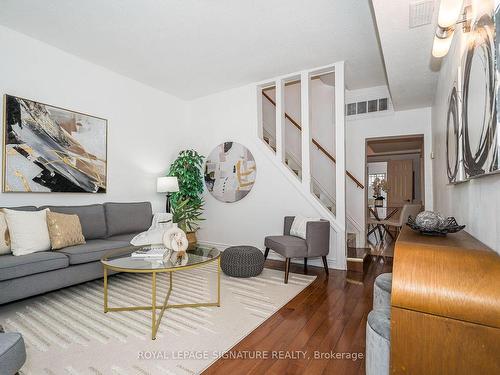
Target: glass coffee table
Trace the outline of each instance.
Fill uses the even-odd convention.
[[[152,323],[151,326],[151,336],[154,341],[165,310],[171,308],[182,308],[216,306],[220,307],[220,251],[215,248],[205,247],[197,247],[196,249],[187,251],[184,257],[180,258],[172,257],[173,252],[169,252],[163,259],[149,259],[132,257],[130,253],[140,250],[147,250],[150,246],[142,246],[140,247],[130,246],[123,248],[111,251],[105,254],[101,261],[104,273],[104,313],[122,311],[151,310]],[[217,302],[206,302],[182,304],[168,304],[173,285],[173,273],[177,271],[192,269],[203,266],[211,262],[217,262]],[[151,306],[108,307],[108,270],[127,273],[151,274],[152,278],[151,293]],[[158,305],[156,299],[156,279],[158,273],[169,273],[169,278],[170,282],[168,292],[162,305]],[[161,309],[158,318],[155,311]]]

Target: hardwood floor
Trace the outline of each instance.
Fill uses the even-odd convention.
[[[391,272],[392,266],[390,258],[388,263],[372,262],[363,281],[353,273],[348,275],[346,271],[331,270],[330,275],[326,276],[323,268],[308,266],[307,274],[319,276],[313,283],[234,347],[228,354],[238,359],[222,358],[206,370],[203,374],[340,374],[364,374],[364,359],[328,359],[324,357],[332,353],[361,353],[364,357],[365,345],[365,327],[367,315],[372,307],[372,294],[374,278],[381,273]],[[284,262],[266,260],[266,267],[280,269],[284,269]],[[303,265],[293,263],[289,272],[304,273]],[[280,355],[295,355],[297,359],[280,359],[276,357]],[[254,358],[259,353],[269,356],[264,359]]]

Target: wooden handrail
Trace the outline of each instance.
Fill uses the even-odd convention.
[[[316,139],[312,138],[312,143],[329,159],[336,164],[336,160],[334,156],[329,153]],[[346,174],[359,188],[364,189],[364,185],[360,182],[346,169]],[[302,130],[301,125],[285,112],[285,118],[289,120],[297,129]],[[262,95],[272,104],[276,107],[276,103],[269,95],[262,91]]]

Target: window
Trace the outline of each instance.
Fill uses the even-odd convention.
[[[381,180],[385,180],[386,178],[386,173],[377,173],[373,174],[369,174],[368,177],[368,186],[370,186],[371,187],[376,178],[379,178]]]

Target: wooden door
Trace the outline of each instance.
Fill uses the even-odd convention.
[[[387,194],[388,204],[389,207],[401,207],[405,204],[408,204],[412,202],[413,188],[413,179],[412,160],[389,160],[387,167],[387,182],[389,190]]]

